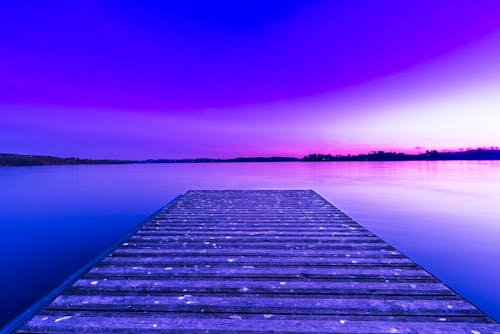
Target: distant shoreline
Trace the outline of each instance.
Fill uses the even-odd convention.
[[[445,152],[439,152],[434,150],[419,154],[410,154],[379,151],[366,154],[352,155],[311,154],[302,158],[286,157],[243,157],[228,159],[215,159],[209,158],[187,159],[164,159],[130,160],[95,159],[65,158],[51,156],[33,155],[25,155],[0,153],[0,166],[33,166],[56,165],[92,165],[115,164],[134,164],[157,163],[215,163],[248,162],[312,162],[345,161],[437,161],[460,160],[500,160],[500,149],[495,147],[486,149],[481,148],[461,151]]]
[[[69,158],[64,158],[51,156],[31,155],[8,154],[0,153],[0,166],[33,166],[56,165],[92,165],[115,164],[140,164],[163,163],[209,163],[232,162],[279,162],[302,161],[298,158],[288,157],[254,157],[244,158],[222,159],[201,158],[195,159],[158,159],[136,160],[123,160],[101,159],[84,159],[71,157]]]

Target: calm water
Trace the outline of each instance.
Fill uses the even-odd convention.
[[[313,188],[361,223],[423,266],[496,319],[500,319],[500,162],[373,162],[176,164],[31,167],[0,167],[0,258],[1,264],[0,287],[0,324],[6,322],[55,287],[67,276],[89,261],[115,240],[174,197],[190,189],[284,189]]]

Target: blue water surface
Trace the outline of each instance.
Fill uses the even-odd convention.
[[[500,321],[500,161],[461,161],[431,162],[419,161],[415,162],[332,162],[149,164],[78,166],[0,167],[0,326],[16,316],[31,304],[52,290],[69,275],[87,263],[124,234],[176,196],[190,189],[315,189],[334,204],[417,262],[493,317]]]

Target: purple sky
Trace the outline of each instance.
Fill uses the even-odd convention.
[[[0,152],[107,158],[177,158],[287,155],[298,156],[313,152],[356,153],[378,149],[410,151],[500,145],[500,31],[500,1],[417,1],[237,1],[170,1],[166,2],[122,1],[8,1],[0,6]]]

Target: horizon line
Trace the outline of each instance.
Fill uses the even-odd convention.
[[[26,154],[14,153],[0,152],[0,156],[8,155],[13,156],[40,157],[63,159],[92,160],[95,161],[117,161],[128,162],[132,161],[139,162],[164,160],[171,161],[205,160],[223,160],[221,161],[240,159],[296,159],[300,160],[312,155],[339,157],[352,157],[377,154],[382,152],[389,154],[402,154],[408,156],[418,156],[429,152],[448,153],[456,153],[481,150],[500,150],[500,146],[489,146],[485,147],[471,147],[455,149],[443,149],[439,150],[435,149],[426,149],[419,152],[411,153],[400,151],[376,149],[365,153],[349,153],[345,154],[323,153],[309,153],[300,157],[284,155],[276,155],[262,156],[258,155],[254,156],[238,156],[227,158],[200,157],[194,158],[155,158],[133,159],[96,158],[90,158],[74,156],[61,156],[38,154]]]

